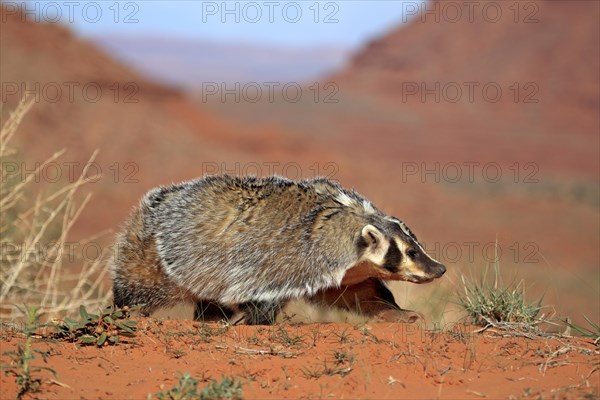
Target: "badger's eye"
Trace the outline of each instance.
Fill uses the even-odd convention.
[[[417,258],[418,256],[418,254],[416,250],[412,249],[410,250],[408,250],[407,253],[408,257],[413,260]]]

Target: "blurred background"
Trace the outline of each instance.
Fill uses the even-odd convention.
[[[584,316],[600,322],[599,53],[599,2],[574,0],[502,1],[356,1],[112,1],[1,1],[0,62],[3,124],[23,96],[34,96],[35,102],[18,131],[15,176],[24,177],[60,148],[67,152],[37,178],[41,192],[74,181],[95,149],[100,150],[90,173],[103,176],[83,188],[93,196],[71,230],[74,243],[105,231],[113,232],[93,240],[108,249],[114,234],[142,194],[154,186],[210,174],[283,175],[293,179],[326,176],[365,195],[381,209],[405,221],[434,256],[447,264],[448,272],[440,281],[421,286],[400,282],[390,284],[399,303],[444,323],[457,320],[452,299],[463,274],[477,273],[497,261],[507,281],[524,279],[528,297],[544,296],[545,312],[581,323]],[[75,245],[73,249],[81,258],[90,257]]]

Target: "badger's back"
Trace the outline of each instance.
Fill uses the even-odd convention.
[[[362,222],[342,201],[349,196],[357,196],[326,180],[317,180],[296,182],[281,178],[241,178],[226,176],[206,178],[152,190],[143,199],[140,206],[145,233],[154,241],[159,265],[169,279],[192,293],[199,298],[215,300],[228,304],[312,295],[318,290],[338,284],[346,269],[356,258],[353,232],[357,233]]]

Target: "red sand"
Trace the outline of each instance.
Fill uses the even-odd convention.
[[[140,329],[135,344],[122,344],[112,347],[83,347],[70,343],[37,342],[33,347],[50,353],[46,365],[38,358],[34,364],[52,368],[57,372],[60,385],[46,380],[41,387],[41,392],[25,397],[56,399],[76,398],[97,399],[134,399],[167,390],[176,384],[176,372],[190,372],[204,387],[211,378],[220,380],[222,375],[232,376],[241,381],[244,398],[506,398],[594,398],[599,395],[600,361],[598,349],[588,340],[569,338],[548,338],[502,337],[491,331],[474,333],[475,327],[458,325],[454,330],[438,333],[423,331],[413,325],[393,324],[371,324],[360,327],[344,324],[275,325],[258,327],[240,326],[220,330],[217,324],[202,324],[189,321],[163,321],[139,318]],[[16,391],[14,378],[2,376],[0,394],[1,399],[14,398]],[[2,352],[13,350],[23,337],[13,333],[3,332]],[[40,373],[49,379],[50,373]]]

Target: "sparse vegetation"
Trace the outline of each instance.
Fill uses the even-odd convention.
[[[374,334],[366,327],[362,327],[360,331],[362,335],[362,339],[361,342],[364,343],[368,341],[375,343],[379,343],[379,338]]]
[[[579,326],[568,322],[567,325],[571,328],[578,332],[583,337],[592,339],[596,345],[596,346],[600,346],[600,325],[593,322],[586,316],[583,317],[587,322],[589,326]]]
[[[488,264],[481,276],[468,278],[462,275],[462,285],[457,294],[458,304],[464,309],[475,324],[483,326],[505,324],[517,328],[532,328],[542,321],[544,317],[539,315],[542,307],[543,296],[532,302],[527,299],[525,285],[523,279],[517,283],[515,278],[509,285],[504,285],[500,273],[499,261],[493,264],[493,274],[490,274],[490,268]]]
[[[70,253],[73,243],[68,241],[69,232],[90,199],[89,194],[80,201],[77,192],[83,185],[99,178],[89,175],[89,164],[95,160],[95,152],[74,182],[66,182],[63,186],[55,184],[44,192],[37,186],[34,191],[33,183],[42,181],[41,174],[46,166],[57,161],[64,152],[60,150],[43,162],[37,163],[33,172],[20,170],[33,168],[17,161],[18,152],[9,145],[20,123],[33,104],[34,99],[22,101],[3,126],[0,133],[0,207],[2,211],[0,221],[0,245],[2,256],[0,262],[0,318],[13,321],[21,316],[13,304],[35,304],[47,316],[63,316],[75,314],[81,304],[89,308],[98,307],[108,303],[111,292],[103,289],[106,271],[105,265],[107,250],[91,261],[81,261],[82,266],[71,268],[75,254]],[[92,243],[97,237],[78,244]],[[35,201],[30,200],[35,195]]]
[[[43,370],[49,371],[58,379],[56,372],[52,369],[48,367],[33,365],[35,359],[35,354],[40,355],[45,363],[48,355],[46,352],[32,348],[33,337],[37,330],[42,326],[39,322],[39,313],[36,307],[32,306],[26,309],[17,308],[25,315],[25,325],[22,331],[25,335],[24,347],[20,344],[17,345],[17,350],[2,353],[2,355],[8,357],[11,361],[10,365],[1,365],[5,375],[10,375],[14,376],[18,389],[16,396],[17,399],[21,399],[26,393],[39,391],[43,379],[35,374]]]
[[[306,338],[302,335],[298,335],[290,334],[284,325],[280,325],[278,326],[273,326],[273,332],[272,330],[271,340],[286,346],[298,346],[306,343]]]
[[[344,328],[340,333],[334,332],[335,336],[338,337],[340,343],[343,344],[349,343],[351,339],[350,338],[347,332],[347,328]]]
[[[234,377],[229,377],[223,376],[221,382],[213,380],[208,386],[204,387],[200,393],[200,400],[219,399],[241,400],[243,398],[242,383]]]
[[[334,354],[334,358],[337,365],[342,365],[348,363],[352,364],[353,362],[354,364],[354,355],[351,354],[345,351],[335,351]]]
[[[211,341],[211,337],[220,336],[227,333],[228,327],[227,325],[219,326],[214,327],[206,323],[202,322],[195,326],[197,329],[197,335],[202,341],[207,343]]]
[[[320,366],[313,369],[305,368],[300,368],[306,378],[317,379],[324,375],[328,376],[339,375],[343,378],[352,371],[355,359],[354,355],[341,351],[336,351],[334,354],[334,366],[328,364],[326,359],[323,363],[323,366]]]
[[[221,381],[212,380],[210,384],[199,390],[199,381],[188,372],[184,374],[180,374],[177,385],[165,392],[156,393],[156,397],[160,400],[207,400],[218,399],[241,400],[243,395],[242,386],[241,382],[235,378],[223,376]]]
[[[178,400],[195,399],[199,398],[198,387],[199,383],[197,379],[193,378],[189,373],[181,374],[178,379],[178,384],[173,387],[165,392],[160,392],[156,394],[156,398],[160,400]],[[148,399],[152,398],[149,394]]]
[[[100,346],[120,343],[123,339],[127,340],[135,336],[136,330],[136,322],[129,319],[129,308],[115,309],[111,306],[106,308],[101,314],[92,314],[87,312],[86,308],[82,305],[79,310],[80,312],[80,320],[76,320],[68,318],[54,324],[56,332],[55,337],[60,339],[64,339],[76,342],[83,345],[95,345]]]

